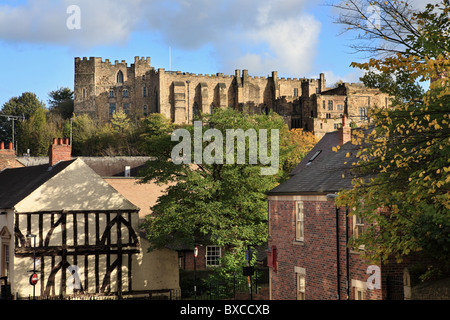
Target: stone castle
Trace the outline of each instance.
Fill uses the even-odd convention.
[[[134,63],[129,66],[124,60],[111,63],[108,59],[104,61],[99,57],[81,58],[76,57],[75,62],[74,113],[79,114],[86,113],[101,121],[108,121],[114,112],[122,111],[132,117],[142,118],[152,113],[161,113],[177,124],[192,122],[196,114],[213,112],[215,108],[231,107],[253,113],[267,113],[271,110],[283,116],[290,128],[302,128],[306,131],[312,131],[319,139],[327,132],[336,130],[342,122],[342,115],[346,115],[354,125],[358,126],[370,120],[367,115],[367,109],[374,105],[386,107],[390,104],[388,96],[375,89],[369,89],[359,84],[342,83],[331,88],[327,88],[324,74],[322,72],[317,79],[295,78],[279,78],[275,70],[270,76],[264,77],[250,76],[247,70],[235,70],[235,75],[226,75],[219,73],[212,75],[195,74],[177,71],[167,71],[162,68],[156,69],[151,66],[149,57],[145,58],[135,57]]]

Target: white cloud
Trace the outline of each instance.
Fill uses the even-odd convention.
[[[304,14],[296,18],[271,21],[260,24],[258,29],[251,30],[243,35],[243,41],[253,43],[258,49],[258,45],[263,44],[263,53],[248,52],[241,56],[230,57],[228,63],[234,65],[238,68],[247,68],[256,74],[265,74],[273,71],[277,71],[284,75],[299,76],[311,71],[321,28],[321,24],[314,17]]]
[[[84,0],[42,1],[32,0],[23,5],[13,7],[6,5],[0,6],[0,39],[13,42],[46,43],[88,47],[98,45],[124,43],[136,26],[136,21],[132,18],[142,1],[140,0],[123,1],[109,0],[100,0],[92,1]],[[70,16],[67,12],[67,8],[72,4],[80,6],[81,30],[68,30],[66,22]]]
[[[230,72],[237,68],[245,68],[255,75],[270,73],[275,70],[286,75],[301,76],[310,71],[316,51],[321,25],[313,16],[304,12],[308,0],[230,0],[221,2],[206,0],[179,0],[157,1],[131,0],[126,1],[114,0],[44,0],[31,0],[22,5],[16,6],[0,5],[0,39],[10,42],[44,43],[87,48],[106,45],[125,45],[134,31],[147,31],[158,32],[165,43],[182,50],[196,50],[206,45],[212,46],[216,54],[217,62],[224,72]],[[81,30],[69,30],[66,26],[66,21],[69,16],[66,11],[69,5],[79,5],[81,12]]]
[[[346,74],[337,74],[333,71],[332,70],[328,70],[323,72],[325,74],[326,84],[327,88],[331,88],[335,86],[340,81],[348,83],[355,83],[362,82],[358,79],[364,75],[364,71],[359,69],[353,69],[355,70],[349,72]]]

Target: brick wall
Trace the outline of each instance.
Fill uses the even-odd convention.
[[[6,149],[5,150],[5,146],[4,142],[0,142],[0,171],[6,168],[13,168],[17,166],[16,159],[15,150],[13,150],[13,148],[12,143],[8,143],[8,145]]]
[[[295,270],[303,267],[305,271],[306,289],[305,296],[307,300],[335,300],[338,296],[338,250],[336,242],[336,210],[334,202],[326,200],[325,196],[286,196],[282,197],[269,197],[270,218],[269,247],[276,246],[277,250],[277,272],[272,272],[271,287],[272,300],[290,300],[297,299],[297,280]],[[345,208],[340,208],[339,213],[339,283],[340,287],[339,294],[340,299],[347,299],[347,282],[349,286],[348,294],[350,299],[355,298],[352,280],[356,280],[360,283],[365,283],[370,276],[366,272],[369,265],[367,261],[363,260],[358,251],[348,250],[348,273],[347,269],[347,249]],[[296,201],[303,201],[304,211],[304,241],[300,242],[295,240]],[[366,290],[366,299],[377,300],[384,298],[382,292],[386,285],[382,279],[382,289]],[[348,236],[351,237],[351,218],[348,218]],[[390,277],[402,275],[397,270],[393,270]]]
[[[49,164],[50,166],[54,166],[56,164],[60,161],[66,161],[71,160],[71,147],[69,143],[68,139],[64,139],[60,138],[59,139],[55,139],[54,138],[53,143],[49,148]]]

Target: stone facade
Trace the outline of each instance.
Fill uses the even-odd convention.
[[[315,132],[319,139],[326,132],[336,130],[339,115],[346,113],[349,118],[357,119],[361,108],[366,108],[380,101],[386,103],[377,90],[372,90],[356,85],[343,84],[337,88],[327,89],[325,76],[321,73],[317,79],[295,78],[279,78],[276,71],[266,77],[250,76],[247,70],[235,70],[235,75],[226,75],[219,73],[212,75],[195,74],[177,71],[167,71],[162,68],[156,69],[151,66],[149,57],[145,58],[135,57],[134,63],[129,66],[123,61],[112,64],[109,60],[95,57],[81,59],[77,57],[75,61],[75,84],[74,88],[75,106],[75,114],[87,113],[102,121],[108,121],[114,112],[122,111],[134,117],[143,117],[151,113],[161,113],[178,124],[192,122],[197,113],[210,113],[216,108],[230,107],[252,113],[265,113],[272,110],[283,116],[290,128],[300,128]],[[328,101],[333,101],[333,111],[328,113]],[[326,103],[326,111],[321,107]]]

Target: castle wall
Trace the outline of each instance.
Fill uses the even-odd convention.
[[[357,84],[342,84],[334,88],[326,88],[325,76],[322,72],[318,79],[294,78],[279,78],[276,71],[266,77],[250,76],[247,70],[235,70],[235,75],[224,75],[220,73],[213,75],[195,74],[177,71],[167,71],[162,68],[156,70],[150,64],[150,58],[135,57],[134,63],[129,66],[124,60],[111,63],[107,58],[104,62],[101,58],[75,58],[75,84],[74,88],[75,104],[75,114],[86,113],[102,121],[109,121],[114,112],[125,112],[131,117],[140,118],[152,113],[160,113],[178,124],[191,123],[197,113],[209,113],[216,108],[230,107],[253,114],[265,113],[271,110],[281,115],[290,128],[302,128],[306,131],[312,131],[319,138],[327,132],[337,130],[343,114],[347,115],[353,125],[359,126],[368,121],[366,109],[375,106],[389,106],[389,98],[375,89],[369,89]],[[123,75],[119,80],[119,71]],[[329,102],[333,106],[329,110]]]

